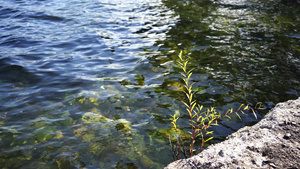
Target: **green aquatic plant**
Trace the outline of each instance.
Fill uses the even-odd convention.
[[[254,110],[262,109],[261,104],[262,103],[258,103],[253,109],[247,105],[241,104],[237,110],[229,109],[226,113],[219,112],[213,107],[203,110],[203,106],[198,104],[194,97],[197,91],[193,91],[193,84],[195,83],[190,83],[190,79],[192,74],[193,69],[188,70],[189,57],[183,57],[182,50],[179,55],[179,61],[177,62],[178,66],[182,69],[182,73],[184,84],[183,86],[187,101],[181,101],[186,106],[186,110],[190,118],[190,123],[191,131],[188,132],[190,136],[191,140],[189,147],[189,155],[190,157],[202,151],[206,142],[207,142],[214,138],[212,137],[213,131],[208,129],[214,125],[218,126],[218,121],[223,118],[226,117],[230,119],[230,114],[235,114],[242,121],[240,113],[245,114],[244,110],[245,111],[252,111],[256,119],[257,118],[256,114]],[[175,112],[171,119],[172,127],[173,131],[175,131],[175,134],[170,134],[169,137],[170,145],[172,150],[172,154],[173,160],[181,159],[181,153],[185,158],[189,157],[184,145],[182,139],[182,135],[178,127],[177,122],[179,118],[179,112],[175,110]],[[196,148],[195,144],[197,140],[201,140],[201,145]],[[172,144],[172,140],[176,140],[175,146]]]

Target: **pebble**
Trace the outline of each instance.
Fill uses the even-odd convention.
[[[286,133],[283,138],[286,139],[290,139],[291,135],[290,133]]]
[[[224,153],[223,150],[220,150],[218,154],[219,156],[224,157]]]
[[[274,168],[277,168],[275,164],[274,163],[270,163],[269,165]]]

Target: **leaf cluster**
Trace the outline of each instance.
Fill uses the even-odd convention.
[[[212,135],[214,131],[207,130],[214,125],[218,126],[218,120],[224,117],[231,119],[230,114],[236,114],[241,121],[242,119],[239,113],[245,114],[244,110],[245,111],[253,110],[252,111],[256,119],[257,117],[254,110],[261,109],[261,103],[258,103],[255,108],[251,108],[247,105],[242,104],[237,110],[229,109],[226,113],[222,114],[221,112],[217,112],[214,107],[209,108],[203,111],[203,106],[198,104],[194,97],[197,92],[192,90],[194,83],[190,83],[190,79],[192,74],[193,69],[188,70],[187,66],[189,62],[189,58],[183,57],[182,51],[178,54],[179,60],[177,64],[182,70],[181,74],[183,77],[185,91],[184,92],[188,101],[181,101],[186,106],[186,110],[189,114],[190,120],[191,131],[188,131],[192,140],[190,144],[189,152],[190,156],[197,153],[202,151],[205,143],[214,138],[207,135]],[[176,123],[179,118],[178,115],[180,113],[175,113],[172,118],[173,130],[174,128],[176,132],[177,146],[177,152],[171,144],[171,138],[170,141],[170,145],[172,149],[173,155],[177,153],[177,160],[180,156],[179,150],[186,158],[186,151],[181,147],[184,147],[180,136],[178,132],[177,124]],[[194,148],[195,142],[200,138],[201,142],[201,146],[197,149]]]

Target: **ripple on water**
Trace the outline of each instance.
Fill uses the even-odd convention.
[[[184,121],[184,106],[177,100],[181,100],[182,81],[178,69],[173,67],[179,50],[184,49],[191,58],[191,67],[195,68],[191,80],[195,83],[194,88],[199,91],[195,96],[203,106],[216,106],[221,110],[227,111],[228,107],[239,107],[240,102],[252,103],[258,101],[266,102],[266,108],[271,108],[278,101],[299,96],[299,39],[299,32],[296,21],[298,8],[281,5],[270,5],[275,2],[217,0],[215,1],[133,0],[24,0],[12,1],[0,0],[0,136],[0,165],[9,168],[58,168],[73,168],[160,168],[171,160],[168,146],[165,141],[170,130],[169,115],[180,110],[181,115],[180,126],[188,126],[189,120]],[[221,127],[215,130],[217,139],[224,137],[246,124],[252,124],[257,120],[250,116],[240,122],[238,118],[222,121]]]
[[[147,161],[152,162],[142,152],[133,148],[137,146],[141,150],[146,147],[144,137],[139,130],[153,120],[152,108],[147,106],[147,110],[139,110],[145,108],[145,104],[153,105],[153,99],[140,97],[147,90],[153,90],[152,87],[145,86],[145,79],[135,71],[138,63],[145,61],[148,56],[144,50],[154,48],[153,44],[158,40],[163,40],[168,32],[177,21],[177,17],[172,16],[172,12],[163,6],[160,1],[152,0],[134,0],[127,1],[115,0],[111,1],[47,0],[43,1],[27,0],[1,1],[0,10],[1,25],[0,30],[0,104],[0,125],[2,136],[0,146],[2,151],[0,165],[4,164],[3,157],[10,156],[11,163],[5,163],[5,165],[12,168],[38,166],[69,166],[68,157],[72,156],[79,152],[86,155],[77,158],[80,166],[87,162],[96,167],[115,165],[115,160],[100,165],[98,157],[104,157],[103,153],[117,156],[116,161],[126,156],[114,148],[120,145],[122,151],[131,154],[129,158],[131,162],[138,163],[136,154],[140,154]],[[84,118],[87,112],[93,113],[93,120]],[[104,117],[104,121],[98,121],[97,117]],[[136,91],[136,87],[143,88],[143,91]],[[128,82],[128,86],[122,83],[123,79]],[[150,85],[153,78],[146,79]],[[13,161],[24,161],[18,164]],[[104,144],[107,148],[99,146]],[[84,154],[88,149],[90,153]],[[135,143],[130,143],[133,138]]]

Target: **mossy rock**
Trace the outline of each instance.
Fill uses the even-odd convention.
[[[106,118],[106,117],[96,113],[90,112],[85,113],[82,117],[82,121],[83,119],[84,123],[104,123],[108,121],[109,119]]]
[[[39,144],[39,142],[44,142],[52,139],[56,137],[57,134],[56,131],[57,130],[56,127],[52,126],[45,126],[47,127],[40,128],[34,131],[33,133],[35,136],[36,140]]]
[[[76,130],[73,131],[75,132],[73,132],[75,136],[80,137],[84,140],[82,141],[90,141],[95,138],[96,131],[92,130],[94,129],[88,128],[83,126],[83,127],[80,128]]]
[[[88,150],[90,152],[98,156],[102,154],[102,153],[107,147],[108,146],[110,145],[105,145],[105,146],[99,143],[92,143]]]
[[[117,130],[123,131],[123,132],[127,133],[131,133],[131,129],[133,128],[129,127],[133,124],[125,119],[120,119],[113,122],[116,123],[115,128]]]
[[[147,168],[151,169],[152,168],[154,169],[159,168],[163,168],[163,165],[161,165],[155,162],[150,158],[146,155],[142,155],[139,160],[143,166],[143,168]]]
[[[114,154],[118,154],[121,150],[117,145],[117,143],[111,140],[105,140],[97,141],[97,139],[93,140],[95,141],[92,141],[88,149],[88,151],[99,157],[104,160],[104,159],[108,159],[113,154],[110,152],[114,152]]]
[[[56,125],[63,126],[71,126],[73,123],[73,119],[70,117],[63,117],[58,119],[52,124]]]
[[[40,128],[50,125],[52,122],[49,118],[45,117],[38,117],[33,120],[32,121],[34,127],[36,128]]]
[[[58,168],[61,169],[68,169],[72,168],[71,164],[69,160],[66,158],[70,158],[69,157],[65,157],[64,156],[60,157],[53,160],[56,162]]]
[[[2,153],[0,157],[0,161],[1,169],[21,168],[24,161],[28,161],[32,159],[31,152],[28,152],[24,153],[24,151],[18,150],[5,154],[7,153]]]

